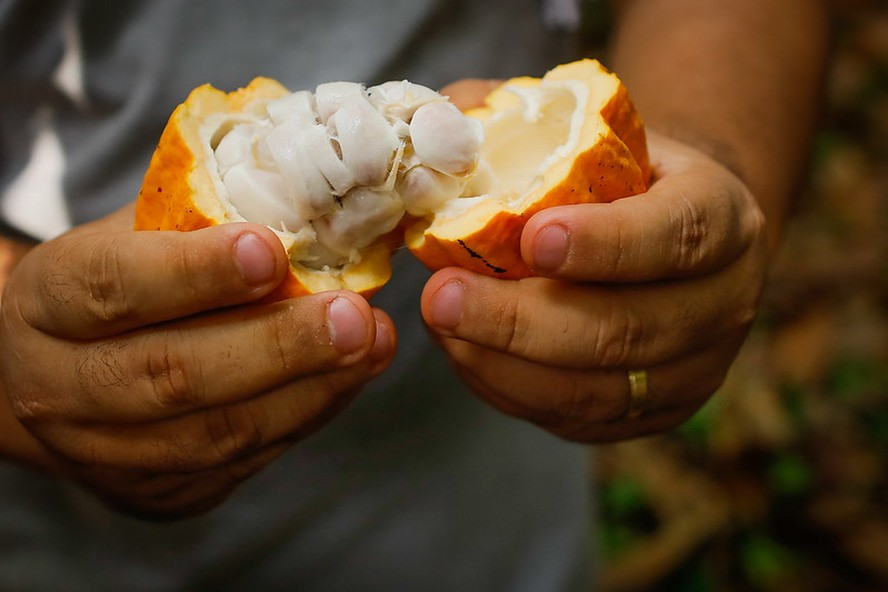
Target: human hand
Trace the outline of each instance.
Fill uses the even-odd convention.
[[[451,267],[438,272],[427,282],[422,299],[422,313],[432,332],[448,354],[457,372],[477,394],[505,413],[534,422],[560,436],[584,442],[604,442],[640,436],[674,428],[693,414],[719,387],[751,325],[766,271],[767,248],[763,216],[753,196],[735,175],[707,155],[651,132],[649,138],[656,179],[647,193],[610,203],[553,207],[538,213],[528,221],[522,236],[522,256],[539,277],[507,282]],[[648,397],[640,416],[627,418],[630,402],[628,372],[636,368],[648,371]]]
[[[265,227],[247,224],[224,225],[187,233],[130,231],[133,211],[129,208],[34,248],[11,274],[0,310],[0,374],[9,405],[31,440],[21,446],[42,450],[41,467],[80,482],[117,507],[145,517],[174,517],[201,512],[219,503],[239,484],[342,409],[367,380],[384,370],[395,348],[395,331],[390,319],[354,293],[323,293],[272,304],[254,303],[283,279],[288,261],[279,240]]]

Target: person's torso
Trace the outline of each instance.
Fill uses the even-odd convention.
[[[429,343],[417,307],[426,272],[404,251],[395,255],[393,280],[373,301],[396,319],[401,347],[392,368],[375,382],[343,414],[244,485],[222,507],[201,517],[174,524],[149,524],[119,516],[73,486],[7,466],[0,467],[0,589],[65,590],[411,590],[565,590],[577,584],[587,568],[588,495],[585,450],[490,409],[463,390],[440,353]],[[425,0],[229,1],[187,0],[46,2],[15,0],[0,5],[0,185],[7,188],[26,168],[37,131],[56,141],[55,188],[36,198],[4,195],[0,208],[6,223],[36,234],[50,207],[58,207],[56,230],[100,216],[133,199],[165,119],[191,88],[206,82],[228,91],[246,84],[254,75],[272,76],[294,90],[337,79],[371,83],[406,78],[435,88],[459,78],[537,74],[569,56],[570,39],[543,26],[539,0]]]

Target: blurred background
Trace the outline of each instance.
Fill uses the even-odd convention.
[[[601,447],[593,470],[603,489],[600,504],[605,591],[752,591],[859,592],[888,590],[888,2],[884,0],[834,0],[835,45],[826,88],[826,103],[808,178],[770,282],[756,326],[723,388],[694,419],[672,434]]]

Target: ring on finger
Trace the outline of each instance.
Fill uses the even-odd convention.
[[[623,417],[626,419],[631,419],[640,416],[644,411],[649,400],[648,377],[646,370],[628,370],[629,392],[629,399],[627,407]]]

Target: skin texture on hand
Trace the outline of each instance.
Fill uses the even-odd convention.
[[[703,153],[652,133],[651,152],[656,178],[649,192],[612,203],[555,207],[539,213],[529,221],[522,238],[522,255],[540,276],[515,282],[503,281],[452,268],[437,272],[427,284],[422,301],[423,315],[459,373],[480,396],[505,413],[534,422],[563,437],[586,442],[602,442],[638,436],[672,428],[692,415],[720,385],[750,327],[766,270],[767,245],[763,217],[748,189],[735,175]],[[650,378],[650,398],[644,416],[630,421],[620,421],[628,407],[628,369],[647,368]]]
[[[421,305],[426,323],[467,384],[496,408],[574,440],[594,442],[633,437],[672,428],[691,415],[718,388],[749,328],[767,269],[768,250],[777,243],[791,190],[801,168],[812,125],[825,26],[816,0],[629,0],[617,3],[619,19],[612,66],[626,84],[650,130],[650,148],[656,179],[649,192],[613,203],[558,207],[538,213],[526,224],[521,254],[539,276],[511,283],[452,268],[436,272],[425,287]],[[0,456],[78,481],[115,506],[138,515],[162,518],[194,514],[218,504],[240,483],[344,408],[365,382],[385,369],[395,349],[395,330],[389,317],[352,293],[325,293],[270,305],[255,304],[283,278],[287,259],[276,238],[260,225],[228,225],[188,233],[131,231],[132,211],[128,209],[35,247],[25,257],[1,243],[0,282],[8,278],[0,310]],[[642,416],[626,421],[629,369],[647,370],[650,398]],[[496,82],[472,81],[443,90],[461,108],[477,104]]]
[[[188,233],[130,231],[133,211],[129,208],[34,248],[10,275],[0,310],[0,361],[6,402],[3,424],[11,427],[2,440],[4,455],[78,481],[118,508],[144,517],[169,518],[201,512],[219,503],[241,482],[335,415],[355,396],[365,382],[387,367],[395,347],[395,331],[389,317],[353,293],[324,293],[268,305],[253,304],[282,280],[288,261],[278,239],[265,227],[245,224],[226,225]]]
[[[771,248],[778,246],[789,207],[803,175],[820,107],[828,46],[829,22],[824,0],[726,0],[716,3],[705,0],[611,0],[616,12],[617,24],[611,50],[613,67],[627,87],[646,123],[663,133],[701,149],[732,170],[746,182],[765,214]]]
[[[614,0],[617,23],[611,66],[625,84],[647,126],[655,181],[648,192],[609,204],[565,206],[539,212],[525,225],[521,255],[540,277],[510,282],[479,276],[457,269],[440,270],[427,283],[421,303],[424,318],[456,369],[477,394],[505,413],[531,421],[561,436],[589,443],[635,437],[674,428],[696,411],[720,385],[750,327],[766,275],[769,253],[778,243],[791,195],[802,172],[815,121],[826,49],[826,18],[820,0],[724,0]],[[647,371],[648,398],[641,416],[628,418],[630,369]],[[482,85],[475,81],[443,90],[463,107],[475,104]]]

